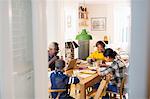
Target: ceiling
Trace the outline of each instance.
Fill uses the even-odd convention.
[[[86,4],[106,4],[119,3],[129,3],[131,1],[129,0],[85,0]],[[80,3],[83,3],[85,1],[83,0],[79,0]]]

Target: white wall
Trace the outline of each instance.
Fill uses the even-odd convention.
[[[129,51],[130,36],[131,34],[131,6],[130,2],[125,2],[127,3],[118,3],[114,4],[114,41],[113,46],[116,48],[120,48],[124,50]]]
[[[65,27],[64,23],[65,25],[64,21],[65,22],[64,18],[65,20],[64,5],[65,1],[63,0],[46,0],[47,2],[46,9],[47,25],[47,46],[48,46],[50,42],[57,42],[59,43],[60,51],[60,56],[64,56],[65,40]]]
[[[114,20],[113,15],[113,4],[111,5],[112,4],[107,5],[109,4],[101,4],[97,5],[88,5],[87,8],[88,6],[89,18],[89,26],[88,30],[92,36],[93,38],[94,39],[90,41],[90,46],[91,44],[90,48],[90,52],[94,51],[93,50],[93,46],[95,46],[95,43],[99,40],[103,40],[103,38],[105,35],[109,35],[107,36],[110,37],[110,43],[114,42],[113,41],[114,35],[113,36],[114,32],[114,27],[113,23],[114,25],[113,20]],[[95,18],[96,17],[106,17],[106,31],[91,31],[91,18]]]
[[[64,32],[64,8],[63,4],[64,6],[64,1],[62,0],[45,0],[47,1],[46,4],[46,10],[47,26],[47,44],[48,46],[49,42],[53,42],[55,41],[61,44],[59,45],[62,47],[64,47],[62,43],[64,43],[64,37],[65,39]]]
[[[76,33],[77,35],[78,33],[78,2],[77,2],[74,0],[63,0],[65,1],[64,4],[64,16],[65,14],[64,21],[65,21],[64,24],[65,32],[64,30],[65,34],[65,41],[75,40]],[[66,23],[69,21],[69,17],[70,18],[70,26],[68,26],[69,24]]]
[[[75,38],[78,33],[78,2],[75,0],[64,0],[64,29],[65,41],[75,41]],[[78,58],[78,49],[75,49],[75,58]],[[68,20],[69,21],[68,17],[69,19],[70,17],[70,24],[67,24]]]
[[[47,42],[48,43],[47,46],[49,43],[50,42],[57,40],[58,25],[58,11],[57,13],[58,7],[58,2],[57,1],[59,0],[47,0],[47,3],[46,8],[47,6],[46,10],[47,24]]]
[[[78,32],[78,2],[75,0],[47,0],[47,35],[48,33],[47,38],[47,44],[48,46],[49,42],[51,42],[55,41],[59,43],[60,47],[60,53],[58,54],[63,55],[66,53],[64,53],[65,49],[65,41],[70,41],[75,40],[75,37]],[[68,17],[70,17],[71,25],[69,28],[67,25]]]
[[[108,36],[109,44],[108,46],[113,48],[115,49],[119,47],[120,48],[125,49],[123,50],[128,50],[129,46],[130,30],[131,29],[130,22],[130,2],[128,1],[124,2],[120,1],[121,2],[116,2],[114,1],[113,3],[99,4],[88,4],[89,20],[89,25],[88,29],[93,37],[93,40],[90,41],[90,45],[93,45],[91,46],[90,47],[90,52],[94,51],[93,50],[93,47],[98,40],[103,40],[104,36],[106,35]],[[91,28],[91,18],[95,18],[96,17],[106,17],[106,31],[92,31]],[[127,17],[128,15],[129,17],[129,18]],[[124,40],[128,39],[127,40],[127,41]],[[124,28],[124,33],[123,31]],[[127,34],[126,32],[127,30]],[[124,21],[121,21],[122,20]],[[126,25],[128,26],[125,26]]]

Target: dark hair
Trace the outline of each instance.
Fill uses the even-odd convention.
[[[59,51],[59,44],[57,42],[53,42],[54,45],[56,50]]]
[[[61,70],[65,67],[65,61],[61,59],[59,59],[55,61],[55,68]]]
[[[56,42],[52,42],[55,48],[56,52],[55,54],[57,55],[59,51],[59,44]]]
[[[104,48],[105,48],[105,45],[103,41],[98,41],[96,44],[96,48],[99,44],[100,45]]]
[[[115,59],[115,58],[117,54],[117,53],[110,48],[106,48],[108,49],[105,49],[104,53],[104,57],[110,57],[114,59]]]

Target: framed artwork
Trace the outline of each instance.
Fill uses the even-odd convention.
[[[98,17],[94,18],[91,18],[91,30],[94,31],[106,31],[106,17]]]

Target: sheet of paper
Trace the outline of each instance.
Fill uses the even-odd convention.
[[[77,77],[86,78],[91,76],[91,74],[85,74],[81,73],[77,75],[79,76]]]
[[[80,73],[89,74],[95,74],[96,72],[97,71],[87,70],[81,70]]]

